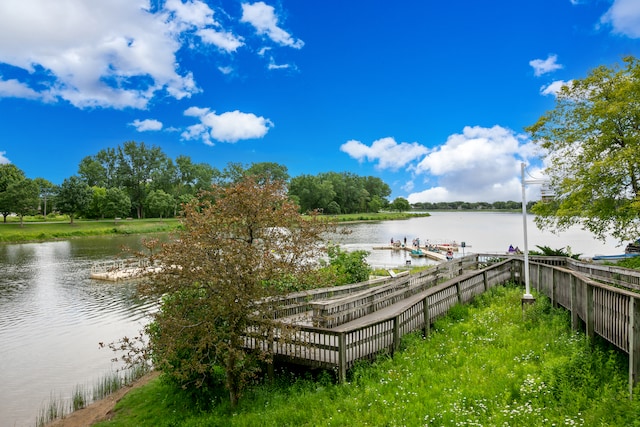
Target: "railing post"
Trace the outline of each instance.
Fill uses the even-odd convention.
[[[574,275],[570,273],[569,281],[570,279],[570,289],[571,293],[570,296],[571,318],[571,326],[573,330],[579,329],[579,320],[578,309],[579,305],[577,295],[577,290],[576,279]]]
[[[483,271],[483,280],[484,292],[486,292],[487,291],[489,287],[488,282],[488,278],[487,271]]]
[[[346,382],[346,364],[347,366],[346,357],[346,334],[343,332],[338,335],[338,360],[339,376],[338,381],[342,384]]]
[[[594,307],[594,287],[590,284],[586,282],[586,287],[585,298],[586,300],[584,304],[585,308],[585,323],[586,335],[590,338],[594,338],[595,330],[595,323],[594,316],[595,318]]]
[[[392,352],[392,356],[396,351],[399,347],[400,343],[400,332],[399,328],[400,328],[399,316],[395,316],[393,319],[393,333]]]
[[[425,337],[429,335],[430,333],[430,324],[429,303],[429,298],[427,295],[423,300],[423,305],[424,327],[424,335]]]
[[[456,282],[456,290],[458,302],[460,304],[464,303],[463,302],[462,296],[460,288],[460,281]]]
[[[629,363],[629,387],[630,397],[633,397],[633,389],[640,379],[639,377],[640,371],[640,300],[634,297],[630,297],[629,306],[629,318],[628,337],[629,341],[628,345]]]

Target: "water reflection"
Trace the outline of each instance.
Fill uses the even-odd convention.
[[[135,285],[124,283],[104,283],[91,280],[89,274],[93,261],[112,257],[119,253],[122,245],[136,246],[139,237],[124,239],[92,239],[13,245],[0,245],[0,324],[0,382],[2,386],[0,390],[0,426],[34,425],[38,411],[53,391],[55,396],[69,396],[76,385],[91,385],[103,375],[117,368],[110,360],[112,356],[110,350],[99,349],[98,342],[112,342],[126,335],[134,335],[145,323],[151,304],[136,297]]]

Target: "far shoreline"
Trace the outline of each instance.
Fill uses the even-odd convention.
[[[35,243],[73,239],[86,237],[136,235],[158,233],[168,233],[177,231],[182,227],[179,218],[122,219],[86,220],[75,219],[72,225],[68,217],[61,216],[46,221],[41,217],[35,217],[25,218],[22,226],[16,217],[5,223],[0,221],[0,244]],[[377,213],[343,214],[337,215],[323,215],[322,218],[341,224],[395,220],[403,220],[418,217],[431,216],[425,212],[414,213],[408,212],[381,212]]]

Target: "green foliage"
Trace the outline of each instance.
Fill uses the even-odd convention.
[[[319,174],[315,176],[309,175],[302,175],[292,178],[289,184],[289,193],[291,197],[295,197],[299,204],[301,212],[305,212],[319,210],[325,213],[335,214],[339,213],[376,212],[387,203],[386,199],[391,193],[390,187],[379,178],[370,176],[362,177],[346,172],[341,173],[330,172]]]
[[[571,331],[568,316],[563,310],[554,308],[544,296],[536,295],[536,303],[523,313],[521,305],[522,288],[512,286],[496,288],[478,297],[471,305],[437,321],[430,336],[425,338],[418,334],[407,336],[400,351],[392,357],[383,357],[371,364],[361,363],[351,371],[348,384],[336,384],[325,376],[317,377],[279,370],[277,382],[255,385],[234,409],[224,402],[217,402],[210,410],[202,412],[187,400],[182,392],[159,380],[126,396],[118,405],[113,420],[99,423],[97,427],[138,425],[143,426],[254,426],[316,426],[320,425],[379,426],[389,425],[470,426],[631,426],[636,425],[640,404],[636,394],[631,401],[628,396],[626,355],[589,341],[584,335]]]
[[[337,245],[329,245],[327,251],[329,259],[329,264],[325,270],[333,274],[333,278],[332,282],[337,286],[342,285],[362,282],[368,280],[371,272],[370,266],[366,262],[366,258],[369,252],[362,250],[358,250],[349,252],[343,250]]]
[[[86,183],[76,176],[73,176],[64,180],[57,197],[57,207],[60,212],[69,215],[71,224],[73,224],[74,216],[87,209],[92,199],[92,190]]]
[[[146,199],[146,203],[152,215],[162,217],[170,215],[174,211],[175,205],[175,199],[171,195],[166,193],[161,189],[159,190],[152,190],[149,194]]]
[[[548,246],[544,246],[536,245],[539,251],[531,250],[529,252],[530,255],[549,256],[556,256],[569,257],[575,259],[579,259],[582,254],[573,254],[570,247],[555,249],[553,249]]]
[[[627,268],[636,269],[640,269],[640,256],[636,256],[636,257],[624,259],[617,262],[616,265]]]
[[[407,211],[411,210],[411,206],[407,200],[401,197],[397,197],[389,206],[389,209],[400,212]]]
[[[247,334],[258,341],[268,339],[274,333],[273,314],[277,307],[278,295],[291,290],[285,287],[292,276],[304,283],[315,283],[304,279],[316,271],[315,263],[308,262],[322,253],[322,234],[333,228],[326,222],[304,217],[287,197],[283,181],[273,182],[263,177],[248,176],[231,185],[214,186],[183,207],[183,229],[175,239],[167,243],[149,241],[150,262],[164,266],[160,272],[149,277],[145,289],[149,294],[163,298],[160,310],[153,315],[153,322],[147,331],[150,340],[146,348],[124,348],[142,356],[152,353],[154,365],[173,383],[185,389],[200,402],[207,402],[224,385],[233,407],[245,388],[255,377],[261,363],[270,363],[272,356],[268,348],[247,349],[245,345]],[[279,339],[284,342],[293,331],[279,324]]]
[[[12,199],[10,195],[7,191],[8,187],[12,184],[23,180],[26,178],[23,171],[12,164],[0,164],[0,211],[4,218],[4,222],[7,222],[7,216],[12,212],[14,207]]]
[[[23,216],[33,214],[37,211],[37,207],[39,199],[39,193],[37,184],[31,179],[26,178],[19,181],[15,181],[9,184],[3,198],[10,203],[13,212],[17,214],[20,217],[21,227],[23,222]]]
[[[611,67],[601,66],[593,70],[583,79],[577,79],[564,86],[557,95],[555,108],[547,112],[527,130],[545,152],[548,165],[546,172],[550,179],[550,187],[557,196],[550,202],[537,203],[533,209],[538,227],[563,230],[573,225],[579,224],[602,240],[609,234],[621,241],[637,238],[640,233],[640,206],[638,202],[640,195],[640,106],[637,101],[640,94],[640,61],[633,57],[623,59],[624,65]]]

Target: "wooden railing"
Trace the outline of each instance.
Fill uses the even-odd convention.
[[[529,274],[531,287],[548,296],[554,305],[561,306],[570,311],[573,329],[585,329],[586,335],[593,338],[596,334],[629,355],[629,382],[630,392],[639,379],[640,369],[640,294],[637,286],[639,275],[637,271],[617,267],[596,265],[566,258],[566,267],[553,266],[534,261],[529,264]],[[514,259],[515,268],[522,271],[524,264],[521,259]],[[607,281],[612,284],[602,283]]]
[[[292,339],[273,341],[269,343],[252,338],[247,341],[247,346],[267,348],[275,355],[297,363],[337,370],[340,382],[345,380],[347,371],[360,359],[372,359],[381,352],[395,352],[403,335],[422,329],[427,335],[434,321],[447,313],[453,305],[468,303],[476,296],[493,287],[523,278],[524,261],[522,256],[486,254],[472,254],[441,265],[436,269],[426,271],[419,275],[403,276],[383,281],[380,293],[369,282],[328,290],[321,290],[292,296],[292,305],[321,311],[317,326],[299,325]],[[638,382],[640,370],[640,295],[637,291],[640,275],[636,271],[586,263],[562,257],[530,257],[529,274],[531,287],[548,296],[554,305],[563,307],[571,312],[572,328],[583,328],[590,337],[598,335],[629,355],[629,390]],[[345,295],[336,302],[320,303],[314,300],[329,295]],[[345,309],[345,315],[333,313],[334,309]],[[356,321],[356,313],[363,314],[360,322]],[[383,311],[384,315],[370,315]]]
[[[393,305],[393,311],[389,312],[383,319],[373,320],[349,327],[343,325],[331,328],[326,328],[311,326],[299,326],[293,337],[284,341],[275,340],[271,343],[260,342],[253,338],[246,340],[249,347],[268,347],[274,354],[297,363],[336,369],[342,382],[346,377],[346,373],[359,359],[371,359],[381,352],[387,351],[394,352],[398,347],[403,336],[417,330],[423,330],[428,333],[431,325],[436,319],[445,315],[449,309],[455,305],[469,302],[477,295],[494,286],[505,283],[513,278],[512,262],[507,259],[485,268],[463,274],[415,293],[402,301]],[[438,270],[441,274],[451,271],[458,271],[459,262],[452,261],[449,265]],[[399,277],[397,281],[405,281],[405,277]],[[472,263],[477,264],[477,257]]]

